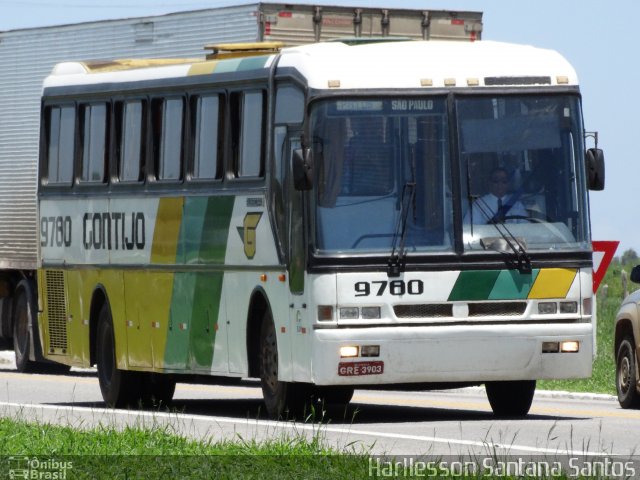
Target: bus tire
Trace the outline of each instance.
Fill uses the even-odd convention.
[[[627,335],[619,345],[616,355],[616,385],[618,400],[621,407],[627,409],[640,407],[640,395],[637,387],[638,381],[638,370],[633,338]]]
[[[117,368],[115,349],[115,340],[113,324],[109,307],[106,302],[100,311],[96,338],[96,356],[97,370],[100,388],[105,403],[112,408],[120,408],[135,404],[140,400],[141,386],[139,381],[135,381],[136,372],[124,371]]]
[[[18,371],[23,373],[34,372],[37,370],[35,362],[29,359],[30,353],[30,341],[29,330],[33,309],[29,302],[28,294],[22,287],[18,292],[14,305],[13,338],[13,344],[15,356],[16,367]]]
[[[277,419],[287,415],[294,416],[304,412],[304,407],[312,398],[308,385],[281,381],[278,378],[278,354],[276,330],[271,313],[267,310],[263,317],[260,334],[260,378],[264,401],[268,417]]]
[[[504,418],[509,417],[516,418],[526,416],[530,409],[535,391],[536,385],[536,380],[526,380],[522,381],[505,381],[487,382],[485,386],[488,399],[495,416]]]

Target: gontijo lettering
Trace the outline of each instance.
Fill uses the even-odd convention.
[[[86,250],[92,249],[99,250],[123,250],[144,249],[146,241],[145,234],[145,215],[141,212],[98,212],[92,213],[86,212],[83,216],[83,231],[82,235],[83,245]]]

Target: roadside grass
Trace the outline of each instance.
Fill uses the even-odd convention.
[[[218,442],[190,440],[178,434],[169,425],[145,428],[101,426],[85,430],[18,419],[0,418],[0,445],[2,449],[0,460],[0,478],[51,479],[61,480],[74,479],[230,479],[290,479],[321,480],[401,478],[461,478],[480,479],[500,477],[506,479],[567,478],[610,478],[598,475],[571,475],[567,464],[550,474],[544,468],[556,469],[557,457],[536,457],[529,459],[498,453],[488,441],[485,453],[448,457],[410,457],[374,456],[369,447],[349,445],[340,450],[327,446],[320,426],[310,437],[298,432],[263,441],[249,440],[238,437]]]
[[[127,427],[120,430],[113,427],[102,426],[87,430],[79,430],[69,427],[4,418],[0,418],[0,443],[3,457],[14,461],[0,462],[0,478],[9,478],[9,469],[22,459],[23,463],[35,458],[43,471],[68,470],[66,478],[128,478],[145,479],[172,478],[183,479],[198,478],[233,479],[244,478],[267,479],[275,478],[334,479],[368,477],[369,457],[366,453],[347,447],[349,455],[327,446],[319,430],[309,438],[302,434],[285,435],[261,442],[237,437],[219,442],[191,440],[177,434],[169,427],[158,426],[147,429]]]
[[[486,443],[486,452],[452,457],[404,457],[374,456],[369,447],[348,445],[340,450],[327,446],[320,426],[310,437],[298,432],[263,441],[249,440],[238,437],[218,442],[190,440],[178,434],[169,426],[143,428],[101,426],[86,430],[16,419],[0,418],[0,444],[3,450],[0,459],[0,478],[51,479],[165,479],[280,479],[331,480],[373,478],[461,478],[480,479],[500,477],[506,479],[567,478],[611,478],[599,475],[571,475],[569,466],[555,467],[558,461],[557,456],[525,458],[497,452],[491,442]],[[544,468],[555,468],[550,475]]]

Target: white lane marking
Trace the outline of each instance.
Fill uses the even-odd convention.
[[[132,417],[175,419],[222,424],[244,424],[248,426],[258,426],[268,428],[278,428],[297,431],[324,432],[351,435],[358,435],[399,440],[409,440],[430,443],[481,447],[492,453],[496,449],[505,450],[504,454],[515,451],[532,453],[577,456],[615,456],[613,453],[579,450],[565,450],[557,448],[546,448],[523,445],[494,443],[490,441],[477,441],[429,436],[415,435],[336,427],[319,424],[303,424],[283,421],[238,419],[227,417],[207,416],[162,412],[135,411],[118,409],[106,409],[83,407],[15,403],[11,402],[0,402],[0,406],[11,408],[18,408],[21,412],[26,409],[56,411],[64,411],[95,414],[100,413],[106,415],[110,413]]]

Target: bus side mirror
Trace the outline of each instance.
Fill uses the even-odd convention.
[[[300,191],[309,190],[312,188],[313,182],[313,161],[310,149],[297,149],[293,151],[292,167],[294,184],[295,189]]]
[[[591,148],[587,150],[585,157],[585,161],[588,183],[588,189],[596,191],[600,191],[604,190],[605,180],[605,176],[604,155],[602,150],[597,148]]]
[[[630,280],[635,283],[640,283],[640,265],[637,265],[632,268],[630,275]]]

